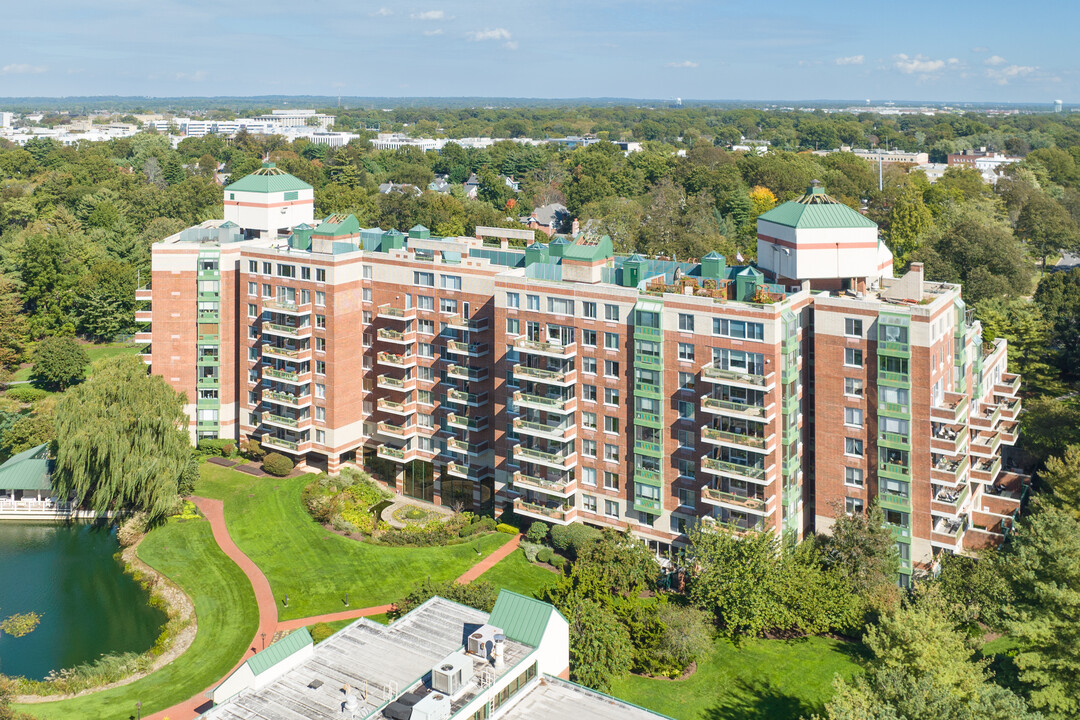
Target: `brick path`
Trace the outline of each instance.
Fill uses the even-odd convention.
[[[522,534],[518,534],[508,542],[486,558],[469,569],[458,578],[457,582],[463,584],[471,582],[479,577],[484,573],[519,547],[522,538]]]

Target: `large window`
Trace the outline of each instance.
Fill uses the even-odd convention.
[[[695,330],[694,316],[690,314],[681,313],[678,315],[679,331],[692,332]]]
[[[435,283],[435,279],[434,273],[428,272],[414,272],[414,285],[424,287],[434,287]]]
[[[713,332],[716,335],[738,339],[763,340],[763,324],[751,322],[714,318],[713,321]]]
[[[571,299],[548,297],[548,313],[572,316],[574,315],[574,301]]]

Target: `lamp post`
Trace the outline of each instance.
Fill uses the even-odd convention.
[[[140,700],[136,702],[137,714],[137,720],[141,720],[141,708],[142,704]]]
[[[260,636],[261,634],[262,646],[262,650],[265,650],[266,646],[265,643],[266,633],[261,631]]]

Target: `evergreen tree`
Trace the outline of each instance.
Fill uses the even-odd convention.
[[[33,377],[36,383],[63,391],[84,378],[89,359],[84,349],[73,337],[68,336],[48,337],[35,348],[33,359]]]

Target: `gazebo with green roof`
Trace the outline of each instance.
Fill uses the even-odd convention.
[[[263,167],[241,178],[225,187],[225,192],[245,192],[268,193],[284,192],[306,190],[313,190],[312,186],[296,177],[276,167],[275,163],[264,163]]]

